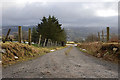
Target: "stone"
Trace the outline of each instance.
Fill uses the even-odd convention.
[[[101,56],[100,52],[99,54],[98,52],[97,57],[100,58]]]

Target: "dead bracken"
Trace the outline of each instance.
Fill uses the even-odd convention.
[[[35,47],[31,45],[31,46],[27,44],[14,43],[10,42],[5,42],[7,43],[2,43],[2,63],[3,65],[7,65],[15,63],[17,61],[22,60],[26,60],[27,58],[31,58],[37,56],[35,55],[40,55],[50,52],[50,50],[46,48],[41,48]]]
[[[96,43],[97,42],[90,42],[92,43],[88,43],[78,44],[78,47],[80,47],[80,50],[84,52],[86,52],[90,54],[99,58],[102,58],[106,60],[118,62],[118,61],[120,58],[119,59],[120,52],[119,48],[120,50],[120,44],[105,43],[100,42]],[[87,50],[88,51],[83,51],[83,49]]]

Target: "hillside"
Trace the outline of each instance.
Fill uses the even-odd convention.
[[[2,26],[2,34],[6,35],[8,30],[8,29],[12,29],[11,30],[10,34],[12,35],[13,33],[18,31],[18,26]],[[22,30],[24,31],[28,31],[29,28],[32,28],[36,26],[22,26]]]
[[[100,28],[96,27],[66,27],[64,28],[67,34],[67,40],[74,41],[78,39],[85,39],[89,34],[93,34],[92,33],[97,35],[97,32],[99,32],[103,30],[106,31],[106,27],[102,28],[104,27],[98,27]],[[14,34],[13,33],[18,31],[18,26],[3,26],[2,29],[2,34],[6,35],[9,28],[11,28],[11,30],[10,34]],[[113,33],[118,34],[118,28],[116,27],[111,27],[110,29],[110,33]],[[35,25],[33,26],[23,26],[22,29],[24,31],[28,31],[28,28],[32,28],[36,26]]]
[[[97,28],[99,27],[66,27],[65,29],[67,33],[68,39],[68,40],[72,40],[73,41],[79,39],[84,39],[90,34],[96,34],[97,36],[98,32],[102,32],[103,29],[104,31],[105,36],[106,34],[105,35],[106,31],[106,27],[102,28],[104,27],[99,28],[101,27]],[[118,28],[116,27],[111,27],[110,30],[110,34],[114,33],[117,34],[118,34]]]

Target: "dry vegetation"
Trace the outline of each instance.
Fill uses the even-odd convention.
[[[105,59],[106,60],[117,62],[118,62],[118,61],[120,58],[120,49],[119,51],[120,47],[120,44],[116,43],[108,43],[96,42],[92,42],[90,43],[86,43],[78,44],[78,48],[79,47],[81,51],[86,52],[96,57]]]
[[[55,47],[49,48],[45,48],[41,47],[39,48],[31,45],[30,47],[28,44],[24,44],[16,43],[8,42],[6,43],[2,43],[2,63],[4,66],[13,64],[19,61],[21,61],[31,59],[45,54],[50,52],[51,48],[52,49],[56,50],[61,48],[62,47],[57,48]]]

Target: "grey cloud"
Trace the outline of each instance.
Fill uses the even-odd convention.
[[[115,9],[118,7],[114,4],[118,4],[116,3],[92,3],[76,2],[61,2],[57,3],[53,2],[50,2],[45,5],[41,4],[43,3],[38,3],[37,2],[33,3],[30,4],[28,3],[23,7],[21,7],[13,6],[9,8],[8,6],[7,10],[4,6],[3,8],[3,12],[2,17],[3,15],[2,21],[3,19],[3,25],[18,25],[33,24],[37,24],[43,16],[49,17],[47,16],[52,15],[56,16],[63,25],[63,27],[70,26],[102,26],[107,26],[105,25],[113,26],[117,26],[117,16],[109,17],[100,17],[95,15],[95,11],[99,9]]]

